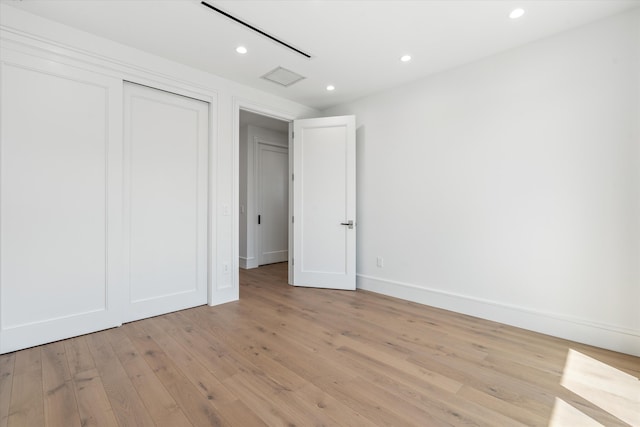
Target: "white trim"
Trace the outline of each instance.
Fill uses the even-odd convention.
[[[259,267],[257,259],[254,257],[239,257],[239,268],[246,269],[251,269]]]
[[[262,136],[258,135],[253,137],[253,141],[254,147],[257,147],[259,143],[260,144],[284,149],[288,149],[288,145],[277,143],[279,142],[269,140],[269,138],[266,138]],[[257,126],[249,125],[250,128],[257,128],[264,129]],[[286,136],[286,132],[281,134]],[[274,133],[277,131],[273,131]]]
[[[215,89],[198,83],[159,72],[153,68],[140,66],[111,57],[104,56],[81,49],[76,48],[70,45],[47,39],[4,25],[0,25],[0,32],[2,32],[2,41],[11,42],[2,49],[12,49],[39,57],[43,57],[54,60],[57,62],[100,74],[123,79],[135,83],[156,88],[207,102],[211,102],[218,93]]]
[[[239,111],[240,109],[261,115],[284,121],[290,122],[297,118],[295,114],[290,112],[277,110],[266,105],[260,104],[250,100],[238,97],[234,97],[234,107],[237,107],[236,113],[239,115]]]
[[[357,278],[357,288],[443,309],[498,322],[557,337],[637,356],[640,356],[640,331],[596,322],[556,313],[551,313],[485,299],[443,291],[426,287],[359,274]]]
[[[288,232],[289,243],[288,248],[288,276],[287,281],[289,285],[293,286],[293,275],[294,261],[293,256],[294,250],[293,227],[293,177],[292,173],[293,169],[293,157],[294,153],[293,142],[293,131],[294,123],[292,120],[289,124],[288,135],[289,159],[289,195],[288,218],[289,229]]]

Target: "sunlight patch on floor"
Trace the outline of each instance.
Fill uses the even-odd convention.
[[[633,426],[640,426],[640,381],[635,377],[615,368],[572,349],[567,354],[561,385],[621,420]],[[556,399],[556,405],[559,412],[567,409],[564,405],[571,406],[565,403],[559,404],[560,399]],[[556,411],[554,406],[554,415]]]
[[[548,425],[550,427],[573,427],[577,426],[586,427],[604,427],[604,426],[572,406],[561,399],[556,397],[555,402],[550,421]]]

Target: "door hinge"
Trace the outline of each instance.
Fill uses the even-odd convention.
[[[293,177],[291,178],[293,182],[294,178],[294,174],[290,175]]]
[[[262,224],[261,223],[261,215],[258,215],[258,225]]]
[[[295,135],[293,131],[292,132],[292,139],[294,139],[294,135]]]

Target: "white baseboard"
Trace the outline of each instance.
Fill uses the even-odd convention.
[[[254,257],[248,257],[250,258],[243,257],[239,257],[239,267],[243,269],[248,269],[257,268],[258,266],[258,262],[256,258]]]
[[[288,259],[288,250],[281,250],[283,251],[278,251],[268,252],[263,254],[263,264],[269,264],[282,262],[286,262]]]
[[[553,336],[636,356],[640,356],[640,331],[603,324],[560,314],[549,313],[483,299],[421,287],[412,284],[399,282],[363,275],[357,275],[357,288],[456,312],[502,323]]]

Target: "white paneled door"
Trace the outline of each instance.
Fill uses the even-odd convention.
[[[125,206],[125,276],[128,283],[128,297],[123,321],[131,321],[203,304],[207,302],[208,127],[208,104],[198,100],[138,85],[126,83],[124,88]]]
[[[259,263],[261,265],[288,261],[288,181],[289,161],[287,148],[263,143],[257,143],[258,153],[258,206],[259,218],[257,243]]]
[[[356,285],[355,279],[356,231],[355,217],[356,211],[355,160],[355,116],[350,116],[298,120],[294,121],[293,154],[293,270],[292,285],[354,290]]]
[[[119,325],[121,321],[119,308],[122,295],[122,167],[121,128],[122,82],[117,79],[6,49],[2,53],[0,68],[1,85],[0,110],[0,283],[0,352],[7,352]]]

